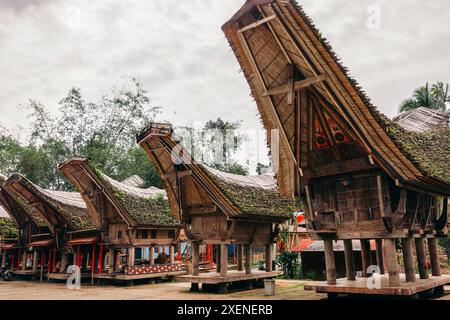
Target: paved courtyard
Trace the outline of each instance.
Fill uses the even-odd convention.
[[[0,281],[0,300],[162,300],[166,299],[181,300],[228,300],[232,299],[255,300],[317,300],[326,299],[326,295],[320,294],[304,290],[305,281],[277,280],[276,285],[276,296],[272,297],[268,297],[264,295],[264,289],[260,289],[224,294],[194,293],[189,292],[190,284],[181,282],[166,282],[155,284],[128,286],[98,286],[82,285],[81,290],[70,290],[62,283],[19,281],[8,282]],[[450,295],[447,295],[439,300],[450,300]],[[450,287],[446,287],[447,293]]]

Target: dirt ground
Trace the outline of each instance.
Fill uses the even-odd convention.
[[[81,289],[77,290],[69,290],[64,283],[35,282],[27,281],[16,281],[8,282],[0,281],[0,300],[162,300],[166,299],[179,300],[226,300],[233,299],[282,300],[318,300],[326,298],[326,296],[303,290],[304,281],[277,280],[276,285],[276,296],[272,297],[268,297],[264,295],[264,289],[260,289],[224,294],[196,293],[189,293],[190,283],[178,282],[165,282],[154,284],[150,284],[131,286],[112,286],[106,285],[98,286],[82,285]]]
[[[225,294],[193,293],[189,292],[190,284],[179,282],[166,282],[155,284],[128,286],[99,286],[82,285],[81,289],[77,290],[70,290],[62,283],[36,282],[26,281],[0,282],[0,300],[162,300],[166,299],[179,300],[228,300],[232,299],[253,300],[319,300],[326,299],[326,295],[304,290],[305,281],[277,280],[276,285],[276,296],[268,297],[264,295],[264,289],[259,289]],[[439,300],[450,300],[450,293],[448,295]],[[450,287],[446,287],[447,292],[449,293]]]

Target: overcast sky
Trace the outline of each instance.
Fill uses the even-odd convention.
[[[106,0],[102,1],[80,0],[74,1],[40,0],[0,0],[0,122],[16,134],[27,131],[18,129],[21,124],[26,130],[26,112],[18,107],[27,103],[29,98],[38,100],[54,110],[59,100],[64,97],[70,87],[80,87],[87,100],[95,100],[116,84],[122,84],[125,75],[137,77],[148,91],[155,105],[162,107],[163,113],[160,118],[180,125],[222,117],[228,120],[243,120],[245,127],[260,128],[256,105],[249,96],[249,88],[239,69],[238,64],[220,28],[242,4],[245,0]],[[418,86],[427,82],[443,81],[450,82],[450,13],[447,0],[422,1],[418,0],[304,0],[300,2],[350,70],[382,112],[390,116],[395,115],[398,104]],[[376,4],[381,10],[381,29],[367,28],[368,7]]]

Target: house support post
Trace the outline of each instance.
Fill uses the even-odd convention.
[[[244,254],[243,249],[243,244],[238,244],[237,247],[237,267],[238,271],[243,271],[243,258]]]
[[[109,268],[108,273],[110,274],[114,273],[115,256],[115,252],[114,248],[110,248],[109,251]]]
[[[400,267],[398,263],[395,243],[395,239],[384,239],[384,254],[386,261],[387,270],[389,277],[389,286],[398,286],[400,283]]]
[[[220,263],[220,276],[223,277],[227,276],[228,260],[228,245],[226,244],[221,244],[220,247],[221,252],[220,255],[221,256]]]
[[[404,264],[406,278],[406,282],[414,282],[416,281],[416,277],[414,265],[412,239],[410,238],[403,238],[402,240],[401,238]]]
[[[246,274],[251,274],[252,272],[252,248],[250,244],[246,244],[248,245],[245,245],[245,270]]]
[[[6,266],[6,249],[2,254],[2,258],[1,265],[2,267]]]
[[[337,276],[335,262],[334,252],[333,245],[333,241],[331,240],[324,240],[325,260],[326,265],[327,283],[331,285],[335,285],[337,282],[336,280]]]
[[[416,238],[415,240],[416,250],[418,265],[419,269],[420,279],[429,279],[429,276],[427,268],[427,261],[426,254],[425,243],[423,238]]]
[[[155,248],[154,246],[150,246],[149,251],[149,261],[150,265],[154,265],[154,260]]]
[[[62,252],[61,263],[60,273],[65,273],[66,267],[68,263],[67,260],[68,260],[67,258],[67,254],[63,253]]]
[[[199,275],[199,242],[197,241],[192,241],[192,275],[197,276]]]
[[[272,270],[272,251],[273,253],[272,243],[268,243],[270,244],[266,244],[265,249],[265,256],[266,272],[271,272]]]
[[[345,257],[346,271],[346,275],[347,279],[351,281],[356,280],[355,267],[354,254],[352,244],[352,240],[344,240],[344,251]]]
[[[173,264],[175,260],[174,258],[175,256],[174,245],[170,245],[169,248],[169,261],[172,265]]]
[[[131,247],[127,249],[128,256],[127,257],[127,263],[129,267],[130,267],[134,266],[135,260],[135,247]]]
[[[432,276],[440,276],[442,275],[439,261],[437,242],[436,238],[428,238],[427,240],[431,264],[432,272]]]
[[[221,272],[221,263],[220,265],[221,257],[221,252],[220,245],[216,245],[216,272],[219,273]]]
[[[38,250],[35,249],[33,252],[33,272],[37,272],[38,266],[38,258],[39,260],[38,254]]]
[[[383,240],[381,239],[376,239],[376,251],[377,265],[379,269],[381,275],[385,274],[385,261],[383,251]]]
[[[361,239],[363,240],[360,240],[361,249],[362,273],[364,278],[366,278],[370,277],[368,270],[372,263],[371,260],[371,254],[370,241],[365,239]]]
[[[28,254],[25,249],[24,252],[22,254],[22,270],[26,270],[27,264],[27,256]]]

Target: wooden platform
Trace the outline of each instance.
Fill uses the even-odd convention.
[[[174,271],[172,272],[166,272],[147,274],[134,275],[118,274],[95,274],[94,277],[96,279],[110,280],[125,281],[129,281],[145,279],[159,278],[170,277],[178,276],[186,274],[186,271]]]
[[[265,272],[266,271],[252,270],[252,274],[246,274],[245,271],[228,271],[226,278],[219,275],[221,273],[213,272],[202,273],[197,276],[189,275],[178,276],[175,280],[182,282],[200,283],[211,284],[229,283],[241,281],[256,280],[271,278],[275,278],[283,273],[281,271]]]
[[[406,283],[405,277],[404,273],[400,275],[402,285],[393,287],[389,286],[388,275],[386,274],[381,276],[381,288],[377,289],[368,289],[367,282],[368,278],[358,278],[354,281],[350,281],[346,279],[338,279],[336,285],[329,285],[325,282],[312,282],[304,286],[304,289],[314,291],[318,293],[345,294],[376,295],[405,296],[411,296],[438,287],[442,287],[445,285],[450,283],[450,275],[445,275],[438,277],[430,277],[430,279],[425,280],[419,279],[419,275],[417,275],[417,280],[413,283]]]
[[[23,276],[36,276],[40,274],[40,272],[39,271],[27,270],[14,270],[13,273],[14,275]]]
[[[74,275],[71,273],[51,273],[46,277],[50,280],[67,280],[70,276]],[[91,278],[91,273],[81,273],[81,279]]]

